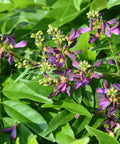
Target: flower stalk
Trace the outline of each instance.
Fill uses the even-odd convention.
[[[117,60],[115,56],[113,55],[114,60],[116,65],[118,76],[120,73],[120,72]],[[108,36],[107,39],[109,46],[110,49],[112,54],[113,54],[113,49],[109,39],[108,40]]]

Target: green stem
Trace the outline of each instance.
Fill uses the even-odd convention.
[[[117,73],[103,73],[105,72],[101,73],[103,74],[103,76],[108,77],[112,76],[110,77],[115,77],[120,78],[120,75]]]
[[[22,56],[17,53],[14,52],[14,55],[18,58],[23,59],[21,60],[26,60],[27,62],[31,62],[33,64],[39,64],[41,63],[34,60],[28,59]]]
[[[1,90],[2,92],[2,86],[1,88],[2,83],[0,81],[0,127],[2,127],[2,103],[1,105],[2,101],[2,95]],[[0,76],[2,72],[2,65],[0,60]]]
[[[117,69],[118,76],[120,73],[119,66],[118,65],[116,57],[113,55],[113,56]],[[109,39],[107,38],[109,46],[110,49],[112,54],[113,54],[113,49]]]

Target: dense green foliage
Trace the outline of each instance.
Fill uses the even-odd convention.
[[[49,94],[56,90],[52,87],[39,84],[43,78],[43,69],[40,67],[42,59],[40,55],[44,51],[40,49],[41,45],[36,45],[38,44],[34,39],[34,35],[32,39],[30,34],[34,34],[41,30],[46,39],[45,40],[45,46],[49,45],[54,48],[56,45],[49,37],[47,32],[49,23],[54,28],[59,28],[65,36],[69,37],[72,28],[78,30],[82,27],[88,28],[89,23],[86,14],[90,11],[96,11],[104,13],[103,18],[104,20],[108,21],[116,17],[119,22],[120,20],[120,0],[0,0],[0,37],[3,34],[11,36],[16,33],[15,41],[17,43],[23,40],[27,41],[27,47],[13,49],[15,58],[11,66],[5,56],[0,61],[0,144],[51,144],[55,143],[60,144],[110,144],[119,144],[120,140],[120,104],[118,104],[117,111],[112,115],[117,117],[117,125],[110,131],[106,131],[102,126],[103,123],[107,118],[99,113],[96,109],[99,109],[96,91],[96,89],[100,87],[104,88],[103,85],[104,79],[108,80],[109,85],[115,83],[120,83],[120,75],[119,71],[120,63],[120,56],[117,54],[120,53],[120,34],[116,35],[112,34],[112,37],[107,42],[107,38],[103,36],[92,44],[88,44],[90,32],[82,33],[77,39],[76,45],[70,49],[71,53],[81,49],[82,53],[76,56],[79,59],[89,61],[93,65],[102,58],[103,62],[99,67],[95,67],[95,71],[103,74],[103,79],[93,79],[92,83],[88,84],[85,88],[80,87],[77,89],[71,91],[71,96],[68,96],[67,93],[61,93],[57,96],[53,96],[52,98],[48,98]],[[15,125],[17,132],[16,139],[12,140],[10,137],[11,133],[3,133],[1,130],[12,126]],[[110,59],[117,60],[118,67],[114,64],[109,65],[106,61]],[[49,69],[48,75],[56,78],[57,74],[51,74],[53,70]],[[72,68],[74,67],[69,59],[67,59],[68,66]],[[109,41],[112,46],[112,54],[110,50],[110,46]],[[31,64],[36,64],[36,67],[29,65]],[[75,114],[79,114],[77,119]],[[72,81],[71,83],[72,87],[74,84]],[[119,97],[118,103],[120,103],[120,99]],[[0,40],[0,47],[2,42]]]

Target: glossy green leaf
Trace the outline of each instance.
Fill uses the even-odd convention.
[[[28,20],[22,16],[20,15],[15,15],[10,17],[8,17],[10,18],[6,20],[2,26],[1,30],[3,34],[4,33],[6,32],[9,33],[19,24],[23,22],[29,23],[28,22]]]
[[[61,104],[60,107],[64,108],[69,111],[75,114],[78,114],[88,116],[86,117],[91,117],[91,115],[87,109],[83,106],[81,104],[71,103],[67,102],[63,102],[62,106]]]
[[[90,140],[90,138],[88,137],[84,137],[84,138],[77,140],[69,144],[88,144],[88,143]]]
[[[37,136],[33,135],[35,136],[31,135],[28,137],[28,141],[27,144],[38,144],[37,139],[36,141]]]
[[[15,144],[19,143],[17,144],[21,143],[19,144],[23,143],[21,144],[27,144],[27,140],[30,135],[33,135],[31,131],[22,123],[21,124],[19,120],[18,122],[18,120],[6,117],[4,117],[3,120],[4,126],[5,128],[10,127],[15,124],[17,124],[17,138]],[[9,140],[5,138],[2,138],[2,141],[0,141],[2,144],[4,140],[5,141],[9,142]],[[6,135],[6,133],[3,134]],[[9,138],[10,140],[10,135]]]
[[[20,140],[18,136],[16,139],[16,143],[15,141],[16,144],[20,144]]]
[[[94,0],[91,4],[90,11],[95,10],[100,11],[106,8],[107,6],[107,0]]]
[[[42,116],[42,115],[27,105],[23,103],[18,101],[8,100],[3,102],[5,109],[5,110],[8,114],[10,116],[13,118],[14,118],[22,122],[23,122],[35,131],[39,132],[38,133],[45,129],[47,127],[47,123],[45,119]]]
[[[80,6],[83,0],[73,0],[75,7],[78,11],[80,10]]]
[[[61,131],[56,134],[56,141],[60,144],[69,144],[75,140],[73,131],[72,130],[69,124],[68,123],[64,126],[63,126]]]
[[[48,126],[43,133],[43,136],[46,136],[47,135],[56,129],[60,126],[65,124],[74,118],[74,114],[73,113],[69,113],[69,112],[65,110],[65,111],[60,112],[52,119],[48,125]]]
[[[107,7],[108,9],[112,7],[120,4],[120,0],[109,0],[107,4]]]
[[[44,30],[48,28],[48,24],[50,24],[54,27],[59,27],[71,21],[77,17],[81,12],[85,11],[88,7],[88,5],[82,9],[78,11],[75,6],[73,0],[68,0],[66,1],[62,0],[58,0],[60,1],[56,1],[52,6],[52,10],[50,10],[46,16],[41,20],[38,22],[34,28],[35,29],[40,29]],[[79,3],[80,5],[80,2]]]
[[[94,97],[92,89],[90,85],[87,85],[82,91],[83,96],[83,100],[84,104],[93,108],[94,106]]]
[[[72,126],[75,130],[75,134],[77,134],[81,132],[85,127],[85,125],[89,124],[91,120],[91,118],[89,117],[82,116],[80,115],[77,119],[72,125]]]
[[[3,94],[9,98],[10,99],[25,99],[25,98],[33,100],[38,102],[45,103],[52,103],[52,100],[47,98],[50,93],[51,89],[51,88],[46,87],[39,85],[40,84],[36,81],[24,81],[24,84],[23,82],[13,83],[4,87],[3,92]],[[48,90],[49,88],[49,92]]]
[[[119,144],[119,143],[116,139],[111,136],[110,136],[106,133],[99,130],[93,128],[89,126],[86,126],[87,132],[88,130],[89,135],[94,136],[96,136],[99,141],[99,144],[104,144],[102,143],[111,144]]]
[[[0,3],[0,12],[3,12],[12,8],[13,4],[12,6],[12,3],[4,3],[6,4]]]
[[[77,51],[75,50],[81,49],[82,51],[82,53],[78,56],[80,56],[80,60],[87,60],[94,61],[96,58],[96,51],[91,51],[89,48],[92,46],[88,43],[89,41],[89,33],[83,33],[83,35],[82,33],[78,39],[78,41],[74,48],[70,49],[73,51]],[[83,27],[85,27],[84,25]]]

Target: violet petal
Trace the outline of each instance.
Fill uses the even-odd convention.
[[[14,129],[13,129],[10,137],[12,138],[10,139],[15,139],[17,134],[16,133],[16,127],[14,127]]]
[[[100,60],[96,62],[93,67],[97,67],[101,65],[103,62],[103,60]]]
[[[90,34],[89,44],[90,44],[97,40],[98,38],[99,40],[99,38],[92,34]]]
[[[13,46],[15,48],[25,47],[27,44],[27,42],[23,40],[24,41],[22,41],[18,43]]]
[[[14,127],[15,126],[10,126],[12,127],[2,129],[1,131],[5,133],[11,132]]]
[[[100,97],[100,94],[97,98],[99,102],[98,105],[99,105],[101,110],[105,109],[110,103],[110,101],[109,101],[104,93],[100,93],[102,94]]]
[[[91,29],[89,28],[80,28],[79,32],[81,33],[85,33],[91,31]]]

